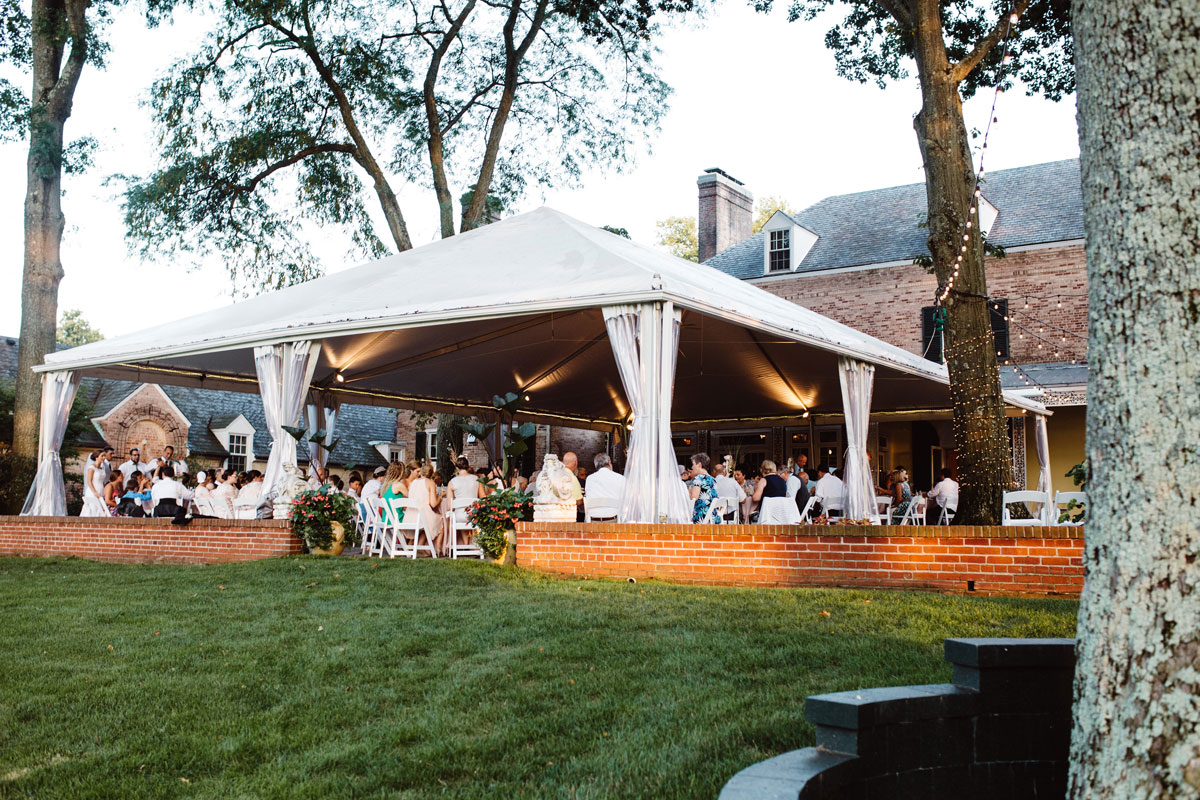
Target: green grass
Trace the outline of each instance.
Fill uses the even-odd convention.
[[[75,560],[0,560],[0,798],[297,798],[378,797],[711,798],[734,772],[760,759],[812,743],[813,731],[802,718],[805,695],[863,687],[948,681],[941,641],[945,636],[1070,636],[1074,629],[1076,602],[833,590],[759,590],[560,580],[474,562],[300,558],[204,567],[106,565]]]

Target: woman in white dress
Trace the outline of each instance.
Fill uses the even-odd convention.
[[[237,496],[238,490],[236,485],[237,473],[232,470],[227,470],[218,475],[218,484],[211,494],[210,503],[215,517],[229,519],[234,517],[234,500]]]
[[[486,493],[483,485],[479,482],[478,478],[471,470],[469,462],[465,456],[460,456],[455,460],[456,474],[447,484],[447,498],[449,507],[453,508],[454,499],[476,499],[483,498]],[[464,524],[468,523],[466,507],[453,510],[457,524]]]
[[[109,460],[109,455],[107,451],[100,450],[93,453],[85,472],[83,500],[83,506],[80,513],[80,517],[104,517],[111,515],[104,501],[105,474],[104,465]]]
[[[411,477],[408,487],[408,498],[421,511],[424,530],[433,544],[435,551],[440,553],[444,552],[444,520],[439,511],[439,500],[432,476],[434,471],[433,465],[425,464],[417,469],[415,477]]]

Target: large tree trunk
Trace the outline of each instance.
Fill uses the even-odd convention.
[[[964,244],[964,228],[974,197],[974,171],[957,83],[952,77],[941,29],[941,20],[937,0],[917,0],[914,18],[917,62],[924,104],[914,123],[923,158],[926,178],[929,235],[928,245],[941,287],[953,279],[953,287],[946,299],[945,351],[953,408],[953,426],[961,488],[956,524],[993,525],[1001,522],[1002,492],[1011,482],[1011,464],[996,356],[986,298],[987,292],[982,241],[974,221]],[[955,278],[954,273],[959,255],[964,256]]]
[[[1078,656],[1070,789],[1072,798],[1198,798],[1200,792],[1200,506],[1200,250],[1200,1],[1180,0],[1121,4],[1117,15],[1111,3],[1077,0],[1073,8],[1077,61],[1078,103],[1089,288],[1089,362],[1087,453],[1090,469],[1085,581],[1078,623]]]
[[[32,371],[55,346],[58,289],[63,275],[60,252],[65,221],[61,205],[61,178],[65,120],[70,116],[74,91],[86,57],[86,0],[34,0],[32,11],[32,104],[27,165],[27,191],[24,213],[24,261],[22,291],[22,312],[14,409],[14,452],[36,458],[41,382]],[[64,65],[63,56],[68,39],[72,47]]]

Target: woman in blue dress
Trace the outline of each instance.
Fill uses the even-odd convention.
[[[893,499],[893,503],[891,511],[891,524],[899,524],[905,515],[912,500],[912,495],[908,480],[907,473],[902,470],[894,470],[888,477]]]
[[[709,522],[709,512],[713,503],[717,498],[717,492],[715,480],[709,473],[711,462],[709,456],[705,453],[697,453],[691,457],[692,471],[692,478],[688,481],[693,507],[692,523]],[[716,515],[711,521],[716,524],[722,522],[720,515]]]

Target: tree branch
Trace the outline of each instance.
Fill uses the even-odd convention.
[[[878,0],[879,4],[900,24],[908,28],[914,27],[914,17],[911,9],[905,0]]]
[[[62,121],[69,117],[75,89],[87,59],[87,31],[86,10],[89,4],[88,0],[67,0],[65,7],[68,27],[71,37],[71,47],[64,67],[47,98],[47,109],[51,119]]]
[[[993,28],[985,37],[978,42],[973,50],[959,62],[950,67],[950,78],[956,85],[965,79],[970,73],[987,55],[991,50],[1007,33],[1013,23],[1009,20],[1011,14],[1022,15],[1030,4],[1030,0],[1016,0],[1014,7],[1009,14],[1002,15]]]
[[[310,156],[330,152],[342,152],[356,157],[354,145],[343,143],[324,143],[303,148],[292,155],[272,164],[254,176],[247,182],[243,184],[236,184],[231,187],[242,192],[252,192],[263,179],[264,180],[275,172],[297,163]]]

